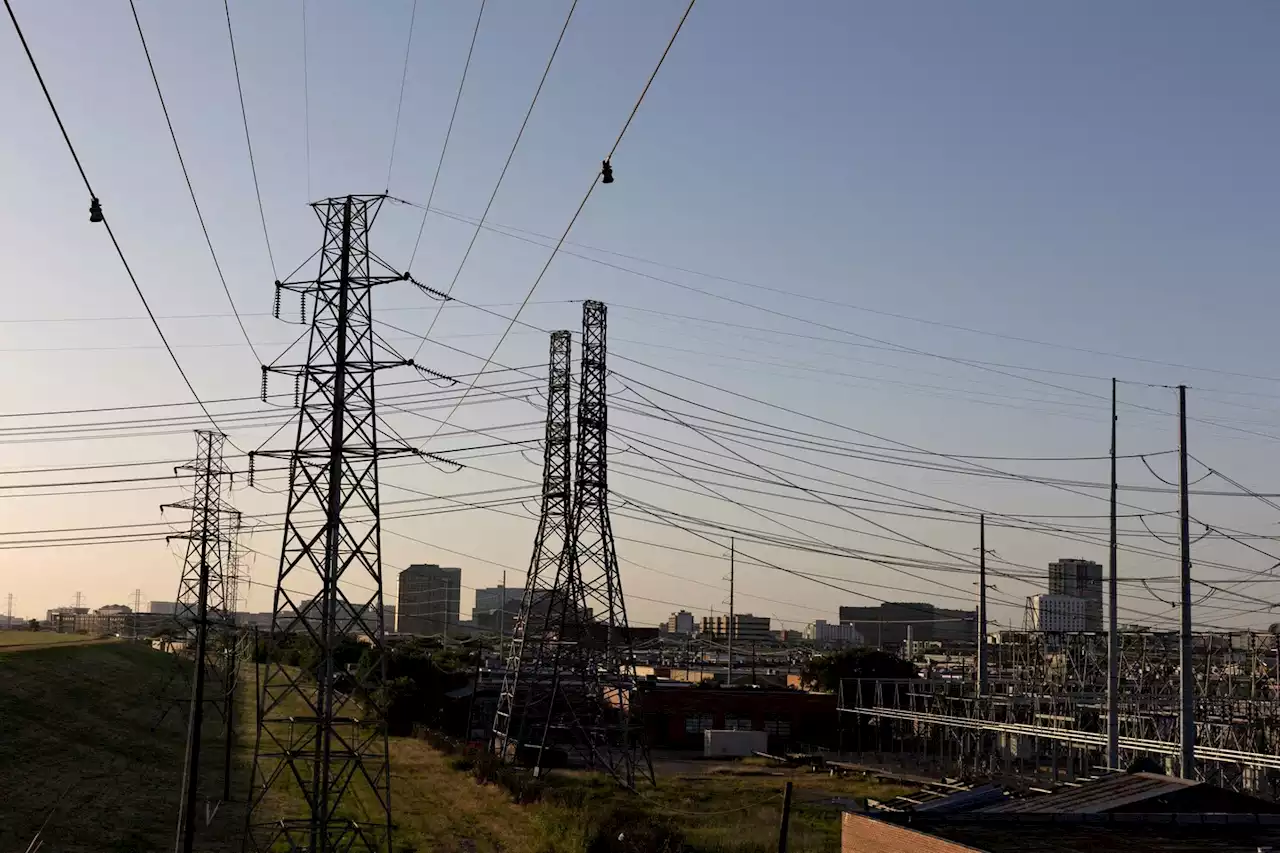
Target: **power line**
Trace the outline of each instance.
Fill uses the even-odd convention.
[[[274,280],[279,278],[269,236],[256,165],[247,117],[247,113],[239,68],[229,7],[229,0],[224,0],[229,42],[240,107],[253,183],[266,247]]]
[[[479,8],[454,102],[449,121],[427,200],[427,207],[429,207],[434,196],[443,164],[448,148],[458,109],[463,93],[477,38],[486,5],[486,0],[480,0]],[[425,228],[427,214],[424,212],[417,236],[406,269],[411,269],[420,245]]]
[[[553,262],[595,189],[602,179],[603,170],[597,170],[586,192],[524,298],[507,325],[481,369],[482,374],[489,367]],[[648,79],[604,162],[611,160],[671,49],[696,1],[690,0],[663,52]],[[440,424],[441,428],[453,417],[451,412]],[[467,391],[475,385],[474,379]],[[425,207],[430,208],[430,199]]]
[[[150,320],[175,366],[193,397],[213,426],[221,431],[216,421],[203,402],[165,335],[141,288],[105,214],[97,206],[98,200],[37,63],[14,12],[11,0],[4,0],[9,16],[44,95],[78,171],[129,279]]]
[[[406,42],[406,46],[396,112],[386,183],[386,190],[389,194],[401,121],[401,117],[412,45],[418,5],[418,0],[414,0],[412,7]]]
[[[448,287],[443,291],[446,297],[450,296],[471,254],[484,223],[495,200],[525,131],[576,8],[578,0],[572,0],[568,13],[515,138],[482,214],[472,234],[470,241]],[[434,328],[448,300],[442,300],[436,308],[436,312],[426,330],[423,334],[411,359],[416,359]],[[423,223],[425,223],[430,204],[430,197],[423,211]]]

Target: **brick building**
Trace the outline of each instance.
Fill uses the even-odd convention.
[[[658,684],[651,685],[642,693],[639,704],[649,746],[661,749],[702,749],[706,729],[748,729],[768,732],[770,750],[782,751],[794,744],[833,745],[837,723],[836,698],[833,694],[818,694],[786,689],[712,688]]]

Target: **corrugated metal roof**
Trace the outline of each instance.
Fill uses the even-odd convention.
[[[1024,813],[1095,814],[1105,812],[1125,805],[1196,786],[1203,783],[1151,773],[1129,773],[1108,776],[1071,789],[1047,795],[1016,800],[981,809],[985,813]]]

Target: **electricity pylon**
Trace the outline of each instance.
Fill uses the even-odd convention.
[[[197,431],[197,457],[175,469],[193,473],[193,491],[190,498],[161,507],[189,510],[191,515],[189,532],[168,537],[188,541],[177,601],[176,617],[185,653],[192,655],[187,735],[175,849],[181,853],[191,853],[194,844],[205,704],[213,701],[223,718],[225,739],[222,800],[230,799],[232,721],[235,659],[227,655],[227,650],[236,648],[233,608],[228,608],[228,568],[240,515],[223,497],[224,479],[231,476],[223,461],[224,434],[213,431]],[[209,691],[207,681],[214,682]]]
[[[288,461],[289,488],[269,647],[262,685],[245,845],[255,851],[391,851],[390,775],[385,710],[386,671],[378,477],[379,459],[416,452],[381,435],[375,404],[375,376],[381,369],[413,363],[392,352],[374,331],[371,295],[375,286],[408,278],[386,266],[369,248],[369,232],[386,196],[354,195],[323,200],[312,205],[325,230],[316,277],[277,284],[278,291],[298,293],[305,309],[311,306],[308,354],[304,364],[263,366],[264,397],[268,372],[293,376],[300,411],[294,449],[257,453]],[[339,660],[340,646],[353,635],[365,642],[358,664]],[[285,638],[303,646],[302,666],[286,665],[278,651]]]
[[[539,771],[548,759],[547,747],[563,745],[589,767],[606,771],[625,787],[634,788],[638,768],[652,781],[653,776],[636,706],[636,675],[608,507],[606,361],[606,310],[602,302],[584,302],[582,355],[572,496],[568,503],[567,526],[560,550],[546,534],[560,529],[569,478],[568,441],[568,334],[562,338],[565,353],[562,365],[553,339],[542,516],[513,650],[495,724],[495,745],[508,761],[513,759],[513,746],[534,746],[534,765]],[[518,721],[519,737],[514,745],[510,734],[513,721]],[[544,585],[553,565],[556,577],[548,590]]]
[[[541,510],[519,616],[516,622],[493,727],[493,748],[506,762],[516,759],[530,732],[530,724],[545,722],[555,690],[555,658],[559,619],[566,596],[562,586],[567,578],[566,564],[571,498],[571,416],[570,412],[571,356],[571,332],[558,331],[551,333]]]

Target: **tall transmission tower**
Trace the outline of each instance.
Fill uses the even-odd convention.
[[[369,248],[369,233],[386,196],[355,195],[325,199],[312,205],[325,230],[316,277],[276,284],[311,305],[308,354],[305,364],[263,366],[264,394],[268,372],[293,376],[300,409],[294,449],[257,453],[288,461],[289,488],[266,671],[263,677],[245,845],[257,851],[391,851],[390,775],[383,689],[386,673],[378,479],[379,459],[416,452],[399,442],[382,443],[375,403],[375,375],[383,368],[413,364],[395,353],[374,333],[371,296],[374,286],[408,278],[386,266]],[[274,651],[288,635],[311,648],[303,667],[286,666]],[[338,659],[344,638],[359,634],[367,643],[357,665]]]
[[[608,508],[606,369],[606,310],[601,302],[584,303],[582,355],[572,498],[568,499],[570,475],[568,398],[569,394],[568,333],[553,336],[542,510],[533,559],[495,723],[495,746],[508,762],[520,746],[532,755],[538,773],[548,760],[548,746],[565,746],[589,767],[607,771],[624,787],[634,788],[638,766],[653,780],[636,707],[635,669]]]
[[[566,597],[568,542],[571,505],[571,332],[558,331],[551,333],[541,510],[519,616],[516,623],[493,728],[494,748],[505,762],[515,759],[530,733],[530,724],[542,724],[547,718],[555,691],[559,626]]]
[[[224,434],[214,431],[196,431],[197,457],[174,470],[191,472],[194,486],[190,498],[160,507],[188,510],[191,514],[189,531],[169,537],[188,541],[175,612],[185,649],[192,656],[187,733],[175,850],[179,853],[191,853],[194,844],[205,706],[207,702],[215,702],[224,722],[224,733],[230,745],[234,661],[229,661],[225,648],[235,646],[233,617],[227,609],[225,559],[233,545],[231,532],[238,524],[239,513],[223,498],[224,479],[231,476],[223,461]],[[228,749],[224,770],[224,799],[228,798],[231,767]],[[208,690],[210,679],[216,686]]]
[[[634,788],[638,764],[652,782],[653,773],[637,707],[635,666],[608,505],[607,452],[607,312],[604,303],[590,299],[583,303],[582,347],[576,437],[574,498],[572,507],[569,562],[581,599],[582,611],[594,614],[593,629],[580,639],[579,667],[585,666],[585,676],[595,675],[601,692],[598,700],[587,708],[594,716],[579,717],[579,725],[586,726],[593,755],[621,784]]]

